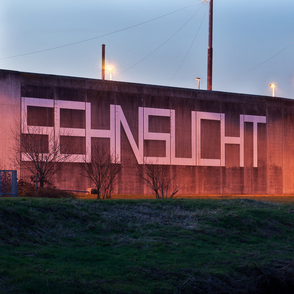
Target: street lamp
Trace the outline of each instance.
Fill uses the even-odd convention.
[[[272,97],[276,96],[275,95],[275,92],[276,84],[272,83],[271,82],[270,86],[272,89]]]
[[[200,82],[201,78],[198,77],[194,79],[198,81],[198,89],[200,89]]]
[[[107,71],[108,69],[109,72],[109,76],[110,78],[108,79],[112,80],[112,76],[114,69],[112,66],[108,67]]]

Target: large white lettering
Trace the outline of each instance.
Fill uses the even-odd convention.
[[[138,135],[137,144],[121,105],[110,105],[110,128],[107,130],[97,129],[93,129],[91,125],[91,103],[59,100],[32,98],[22,97],[22,133],[43,134],[49,136],[48,142],[60,142],[60,136],[70,136],[85,137],[85,153],[67,157],[69,162],[91,162],[91,138],[108,138],[110,141],[110,151],[114,156],[115,163],[121,163],[122,154],[121,149],[121,129],[123,128],[127,138],[138,164],[149,163],[194,166],[225,166],[225,150],[227,144],[239,145],[240,155],[240,167],[244,167],[244,125],[246,122],[253,123],[253,166],[258,167],[258,124],[266,124],[266,116],[240,115],[240,137],[225,136],[225,114],[199,111],[191,111],[191,146],[192,154],[190,158],[182,158],[176,157],[176,152],[175,148],[177,139],[175,130],[176,124],[175,113],[175,109],[168,109],[144,107],[138,107]],[[203,158],[201,151],[201,125],[203,120],[220,121],[220,158]],[[27,106],[53,108],[54,112],[54,127],[42,126],[32,126],[27,123]],[[81,110],[85,111],[85,128],[73,128],[69,127],[65,128],[60,126],[60,109],[66,109]],[[155,141],[164,141],[165,145],[165,156],[156,157],[144,156],[144,140]],[[152,132],[149,128],[149,116],[169,118],[170,124],[169,132]],[[49,151],[53,150],[53,146],[49,145]],[[23,156],[23,160],[28,160]]]

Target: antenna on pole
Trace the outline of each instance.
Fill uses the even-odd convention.
[[[102,80],[105,80],[105,44],[102,44]]]
[[[208,61],[207,80],[207,90],[212,90],[212,67],[213,55],[212,40],[213,22],[213,0],[209,0],[209,33],[208,52]]]

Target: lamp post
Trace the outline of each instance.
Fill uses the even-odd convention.
[[[201,78],[198,77],[194,79],[198,81],[198,89],[200,89],[200,82]]]
[[[271,82],[270,86],[272,89],[272,97],[276,96],[275,95],[275,92],[276,84],[272,83]]]

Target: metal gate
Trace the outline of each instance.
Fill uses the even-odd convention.
[[[17,195],[17,171],[15,170],[0,170],[0,197],[2,196],[11,195],[12,197],[16,197]]]

